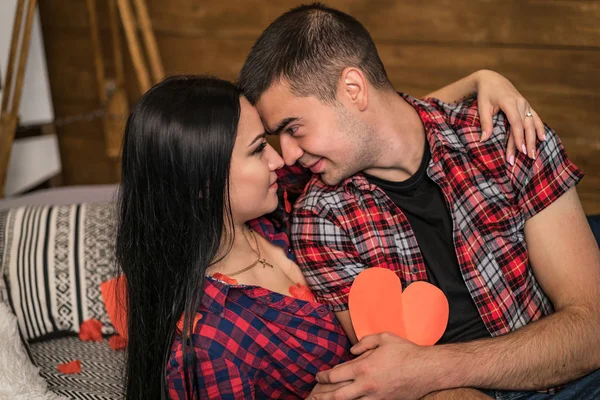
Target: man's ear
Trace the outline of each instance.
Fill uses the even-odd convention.
[[[359,69],[355,67],[347,67],[342,72],[340,79],[340,86],[339,84],[340,91],[339,95],[349,102],[356,106],[359,111],[366,111],[368,104],[368,89],[367,80],[363,72]]]

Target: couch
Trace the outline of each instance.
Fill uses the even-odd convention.
[[[0,310],[0,356],[4,361],[0,366],[0,398],[35,399],[57,400],[62,396],[72,399],[121,399],[124,358],[123,352],[111,350],[106,339],[116,332],[108,316],[100,294],[99,284],[113,277],[115,273],[114,244],[114,201],[116,185],[97,186],[51,189],[12,199],[0,200]],[[82,342],[78,336],[80,324],[91,317],[102,322],[103,342]],[[56,365],[77,359],[81,361],[81,373],[66,375],[58,371]],[[589,219],[600,245],[600,216]]]
[[[115,331],[106,312],[100,293],[99,284],[113,277],[115,273],[114,246],[114,204],[116,185],[48,189],[11,199],[0,200],[0,306],[0,333],[6,336],[0,343],[0,355],[4,360],[0,372],[0,398],[45,399],[122,399],[124,353],[111,349],[107,340]],[[78,336],[80,323],[91,318],[101,321],[104,340],[100,342],[81,341]],[[81,360],[81,372],[76,374],[62,374],[56,366],[73,360]],[[44,382],[36,381],[38,373]]]

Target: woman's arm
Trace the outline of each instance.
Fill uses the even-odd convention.
[[[513,165],[516,149],[533,158],[535,157],[536,137],[542,142],[545,138],[544,134],[545,130],[542,121],[526,100],[517,90],[507,78],[493,71],[487,70],[479,70],[459,80],[429,94],[425,97],[437,98],[446,103],[454,102],[473,93],[477,93],[480,119],[482,131],[481,141],[485,141],[492,134],[493,126],[492,119],[500,110],[504,112],[511,126],[509,140],[507,145],[506,160]]]
[[[477,87],[478,77],[481,71],[477,71],[469,75],[432,92],[426,95],[425,98],[436,98],[446,103],[453,103],[469,95],[477,92]]]

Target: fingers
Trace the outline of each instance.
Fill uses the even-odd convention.
[[[544,141],[546,140],[545,127],[541,119],[538,115],[534,110],[530,110],[533,115],[533,120],[537,135],[537,137],[540,141]]]
[[[362,398],[365,392],[359,385],[354,382],[349,384],[345,385],[337,390],[324,393],[320,393],[316,394],[310,396],[309,399],[314,400],[349,400]]]
[[[351,381],[344,381],[346,382],[342,382],[335,384],[319,384],[315,385],[315,386],[311,392],[312,395],[323,393],[333,392],[334,391],[338,389],[351,383],[353,382]]]
[[[524,120],[525,112],[526,111],[520,112],[517,106],[511,107],[505,107],[507,110],[503,110],[507,118],[510,125],[510,134],[513,138],[516,149],[526,155],[527,151],[525,144],[523,118]]]
[[[492,118],[493,116],[493,112],[492,108],[490,104],[485,102],[483,103],[479,103],[479,111],[480,121],[482,132],[480,139],[481,142],[483,142],[490,137],[493,130],[493,122]]]
[[[376,334],[374,335],[369,335],[364,337],[350,349],[352,354],[357,355],[364,353],[366,351],[374,349],[380,345],[380,335]]]
[[[533,113],[530,111],[528,111],[524,119],[524,124],[526,141],[527,155],[532,159],[536,159],[536,130],[533,119]]]
[[[316,379],[319,384],[333,384],[340,383],[353,380],[356,376],[355,370],[356,366],[356,363],[347,362],[342,364],[341,364],[336,367],[326,371],[321,371],[316,375]]]
[[[506,159],[508,163],[512,166],[514,166],[515,160],[516,151],[516,147],[514,137],[511,133],[509,135],[506,153]]]

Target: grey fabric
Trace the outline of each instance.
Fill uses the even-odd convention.
[[[19,196],[0,199],[0,210],[4,210],[20,206],[29,205],[66,205],[76,203],[109,203],[115,200],[118,185],[92,185],[88,186],[74,186],[45,189]]]

